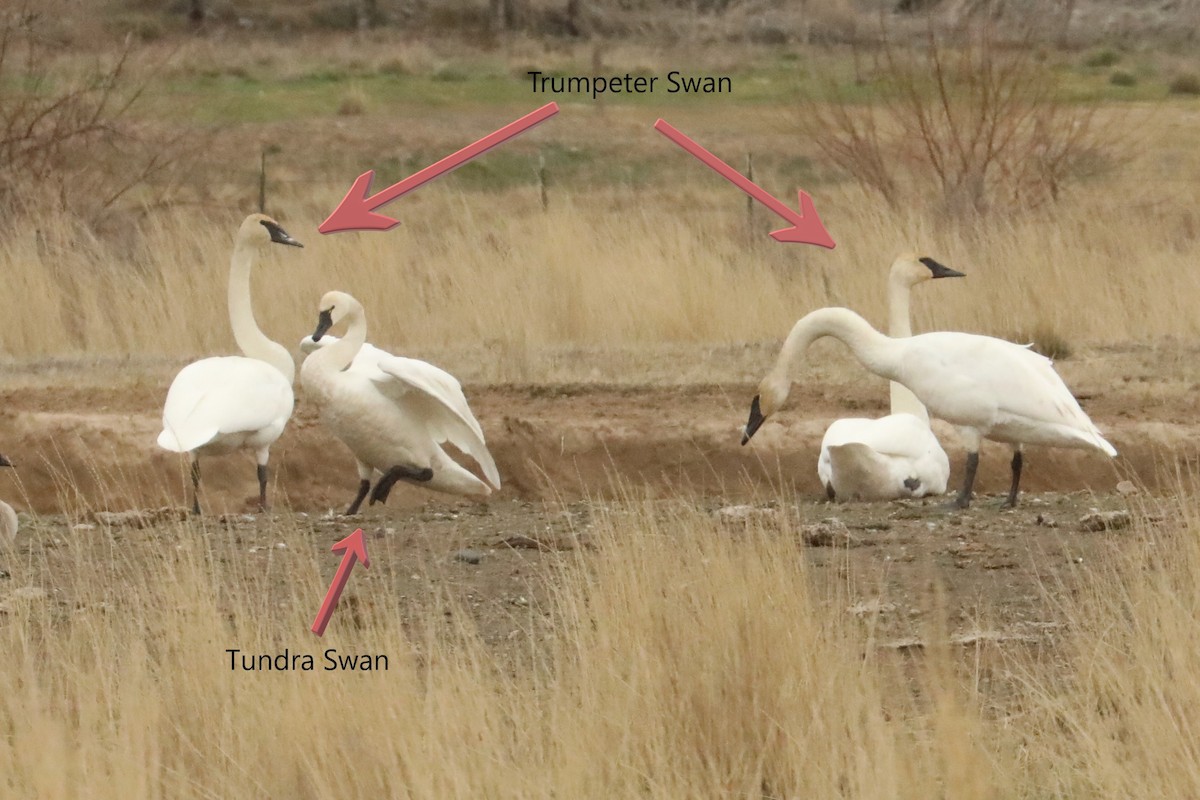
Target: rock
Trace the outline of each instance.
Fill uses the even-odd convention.
[[[483,553],[473,549],[467,548],[456,551],[453,555],[453,559],[462,562],[473,565],[477,565],[482,561]]]
[[[849,607],[847,610],[854,615],[859,617],[878,614],[881,615],[895,611],[897,607],[895,603],[889,602],[884,602],[877,598],[861,601]]]
[[[805,544],[815,547],[830,547],[837,546],[852,547],[859,546],[865,543],[862,538],[852,533],[842,521],[836,518],[829,518],[819,523],[811,525],[806,525],[801,528],[801,538]]]
[[[1096,532],[1110,530],[1117,530],[1129,527],[1132,523],[1132,516],[1128,511],[1117,510],[1115,511],[1095,512],[1084,515],[1079,522],[1080,529],[1084,531]]]
[[[166,522],[182,522],[188,518],[188,510],[183,508],[161,507],[163,508],[142,510],[136,509],[118,512],[102,511],[94,511],[89,515],[94,522],[109,527],[133,527],[142,529]]]
[[[1040,637],[1027,634],[990,630],[977,630],[956,634],[949,639],[951,644],[962,646],[969,646],[992,643],[1017,642],[1038,642]]]
[[[1132,481],[1126,480],[1121,480],[1116,486],[1116,491],[1123,496],[1129,496],[1137,493],[1138,489]]]
[[[590,538],[587,533],[574,534],[568,533],[559,535],[548,532],[544,532],[533,535],[519,534],[503,538],[491,543],[489,546],[505,546],[517,549],[532,549],[550,551],[564,551],[573,550],[578,547],[585,548],[592,547]]]
[[[1058,527],[1058,523],[1048,514],[1038,513],[1036,520],[1036,524],[1043,527],[1054,528]]]
[[[711,514],[721,524],[748,524],[753,521],[772,519],[777,516],[777,509],[747,505],[735,505],[719,508]]]

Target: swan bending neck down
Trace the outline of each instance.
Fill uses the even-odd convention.
[[[12,542],[15,538],[19,524],[16,512],[11,506],[0,500],[0,547]],[[0,453],[0,467],[13,467],[11,461]]]
[[[303,247],[274,220],[262,214],[252,214],[244,220],[236,235],[230,266],[227,298],[232,331],[244,357],[210,357],[190,364],[178,373],[169,390],[163,412],[163,430],[156,441],[166,450],[192,454],[193,514],[200,514],[198,494],[200,478],[199,456],[226,453],[247,447],[256,453],[260,508],[266,509],[267,466],[270,445],[279,438],[293,410],[295,365],[286,348],[268,338],[258,327],[251,307],[250,276],[255,259],[272,243]]]
[[[302,347],[310,353],[301,367],[301,383],[320,407],[322,420],[355,456],[360,480],[358,493],[346,513],[355,514],[370,490],[372,503],[385,502],[393,485],[401,479],[447,493],[483,497],[500,488],[499,476],[479,425],[469,407],[456,378],[424,361],[393,356],[366,343],[367,327],[363,306],[344,292],[328,292],[320,301],[318,327]],[[486,482],[454,461],[440,446],[447,441],[478,462]],[[343,319],[350,323],[346,335],[339,339],[325,334]],[[382,474],[371,492],[371,479],[377,471]]]
[[[890,414],[879,418],[844,418],[833,421],[823,436],[817,467],[818,477],[830,500],[887,500],[945,493],[949,475],[949,460],[929,425],[928,414],[923,404],[904,385],[890,381]],[[928,257],[905,253],[895,258],[888,271],[887,291],[890,335],[898,338],[911,336],[909,301],[913,287],[931,280],[964,276],[961,272],[949,268]]]
[[[1095,449],[1114,457],[1117,453],[1084,412],[1046,358],[1011,342],[986,336],[954,332],[927,333],[909,338],[891,338],[877,331],[860,316],[845,308],[823,308],[810,313],[797,322],[787,337],[776,363],[761,383],[752,403],[742,442],[747,443],[764,421],[784,404],[790,391],[792,372],[798,368],[809,345],[827,335],[841,340],[864,367],[876,375],[902,383],[928,408],[930,413],[961,428],[968,453],[964,484],[955,502],[959,507],[969,506],[978,462],[978,451],[983,438],[1010,444],[1013,448],[1012,481],[1006,505],[1016,505],[1023,459],[1020,447],[1026,444]]]

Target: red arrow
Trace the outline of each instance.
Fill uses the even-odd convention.
[[[317,636],[323,636],[323,634],[356,562],[360,560],[365,568],[369,568],[369,559],[362,529],[360,528],[332,546],[332,553],[345,553],[311,629]]]
[[[397,220],[373,212],[378,208],[461,166],[472,159],[541,123],[558,113],[557,103],[551,102],[407,178],[373,195],[367,197],[374,172],[369,170],[358,177],[344,198],[318,229],[323,234],[352,230],[387,230],[399,224]]]
[[[778,241],[812,244],[831,249],[837,245],[822,224],[809,194],[799,189],[800,212],[794,211],[664,120],[660,119],[655,123],[654,128],[756,200],[790,223],[792,227],[773,231],[770,235]]]

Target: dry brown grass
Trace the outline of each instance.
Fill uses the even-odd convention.
[[[307,248],[272,254],[255,277],[255,312],[267,333],[291,347],[315,325],[315,302],[327,289],[343,289],[365,300],[373,342],[403,351],[452,346],[508,362],[493,379],[537,379],[535,353],[549,347],[681,343],[726,343],[780,338],[796,318],[817,307],[843,304],[882,324],[884,275],[893,254],[914,247],[968,273],[965,283],[934,287],[916,306],[916,329],[956,329],[1008,336],[1036,330],[1059,337],[1072,347],[1200,334],[1193,301],[1200,295],[1195,214],[1200,188],[1174,183],[1170,202],[1131,182],[1105,184],[1043,216],[988,221],[973,227],[940,221],[919,210],[887,212],[850,189],[825,189],[818,208],[839,245],[835,251],[770,243],[763,214],[752,237],[727,188],[686,186],[676,191],[597,190],[584,197],[558,195],[548,213],[540,210],[535,189],[475,195],[432,185],[401,208],[404,224],[388,233],[318,235],[315,226],[340,197],[340,187],[279,201],[278,218]],[[157,216],[130,237],[133,247],[82,240],[80,231],[51,216],[39,229],[23,226],[0,245],[8,297],[19,297],[0,333],[0,351],[22,359],[79,354],[198,355],[233,351],[224,301],[230,234],[239,217],[181,211]]]
[[[998,712],[983,712],[991,697],[950,650],[936,645],[896,663],[846,607],[853,579],[834,569],[810,575],[792,530],[753,526],[737,537],[687,506],[668,518],[628,500],[600,514],[592,533],[600,548],[563,563],[549,608],[533,608],[517,650],[527,650],[526,667],[516,672],[478,637],[466,615],[437,602],[407,630],[380,583],[353,583],[354,613],[345,608],[319,644],[306,631],[330,559],[288,522],[270,534],[289,546],[263,561],[226,560],[231,533],[189,525],[157,531],[153,540],[172,544],[143,550],[114,542],[111,560],[74,559],[54,580],[74,599],[69,607],[47,599],[8,600],[0,631],[7,667],[0,675],[0,784],[9,796],[88,797],[714,797],[1187,797],[1200,789],[1194,673],[1200,666],[1193,578],[1200,561],[1190,500],[1177,528],[1139,526],[1134,543],[1094,566],[1078,600],[1063,600],[1069,624],[1055,659],[1034,659],[1015,649],[1007,662],[1025,687]],[[226,647],[264,653],[340,651],[389,654],[389,672],[371,675],[230,672]],[[43,564],[16,564],[11,586],[28,584]],[[266,574],[288,588],[263,589]]]

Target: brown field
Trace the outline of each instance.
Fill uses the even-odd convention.
[[[17,540],[0,548],[0,797],[323,798],[331,797],[1156,798],[1200,796],[1199,504],[1200,387],[1200,158],[1196,96],[1166,90],[1167,79],[1197,68],[1193,53],[1143,44],[1113,49],[1140,88],[1121,96],[1093,51],[1047,49],[1044,59],[1108,136],[1096,167],[1075,176],[1057,203],[972,217],[946,213],[913,174],[904,205],[888,206],[822,159],[799,118],[813,75],[857,72],[847,47],[683,42],[670,51],[652,37],[580,42],[519,34],[490,38],[240,31],[231,22],[192,39],[137,4],[111,3],[106,17],[141,26],[125,79],[143,90],[127,119],[144,141],[175,141],[178,160],[102,208],[74,189],[133,170],[135,146],[58,166],[39,182],[4,172],[0,274],[7,303],[0,332],[0,448],[18,467],[0,472],[0,495],[21,513]],[[200,356],[235,353],[224,297],[232,230],[257,204],[259,159],[267,150],[267,208],[306,248],[271,255],[254,273],[255,314],[266,334],[292,348],[314,327],[320,294],[338,288],[364,300],[373,344],[439,364],[460,378],[501,472],[503,491],[481,504],[398,485],[387,505],[339,518],[357,484],[352,459],[297,389],[296,413],[271,453],[273,511],[257,513],[253,461],[246,453],[204,461],[203,517],[187,517],[187,463],[155,446],[166,389],[178,368]],[[914,248],[968,274],[915,292],[913,328],[977,331],[1057,350],[1056,367],[1121,456],[1030,447],[1019,509],[998,510],[1008,479],[1008,448],[985,444],[974,506],[955,514],[930,501],[827,504],[814,473],[820,437],[833,419],[887,413],[887,388],[831,342],[813,346],[787,406],[744,448],[738,442],[750,398],[794,320],[813,308],[844,304],[882,325],[887,264]],[[382,210],[403,222],[388,233],[319,234],[316,229],[361,170],[377,168],[379,189],[551,99],[514,89],[528,67],[588,72],[597,61],[620,70],[726,70],[750,89],[735,98],[592,103],[563,97],[557,118]],[[774,218],[650,129],[660,115],[741,169],[751,152],[758,183],[791,204],[798,185],[812,193],[836,250],[773,243]],[[357,567],[323,640],[308,631],[339,560],[328,548],[358,526],[366,531],[371,567]],[[120,46],[77,20],[59,33],[80,44],[47,66],[63,84]],[[314,672],[231,670],[228,652],[314,655]],[[322,671],[324,649],[387,657],[386,672]],[[261,9],[254,20],[325,19],[317,2]],[[934,422],[959,484],[964,454],[952,427]],[[1080,520],[1095,512],[1125,512],[1109,530],[1087,530]],[[828,3],[820,12],[841,20],[853,3]],[[867,80],[855,102],[883,107]]]

